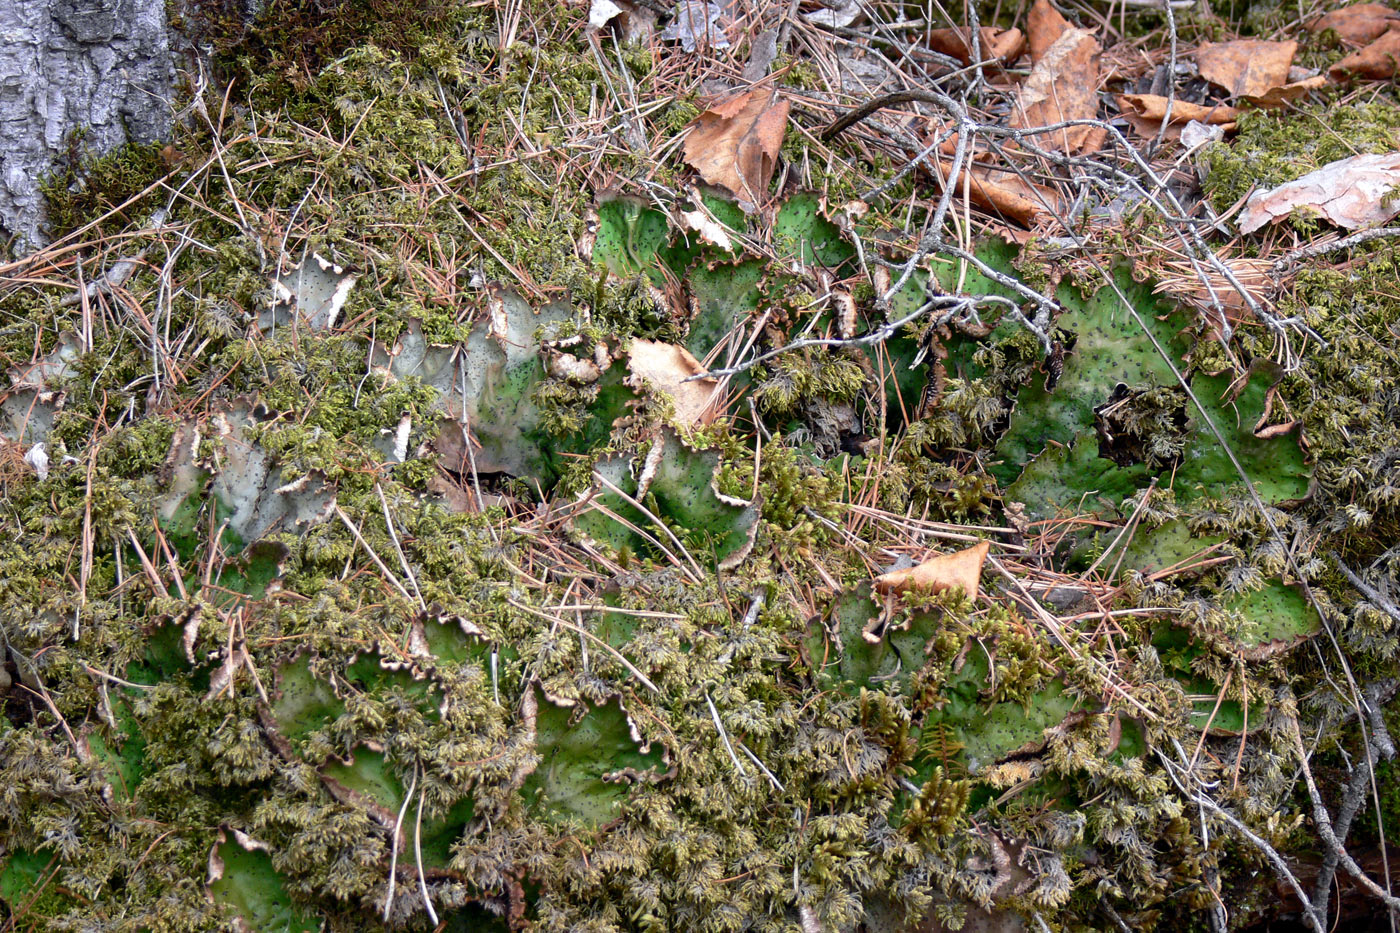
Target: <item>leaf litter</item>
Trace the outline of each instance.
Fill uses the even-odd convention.
[[[755,88],[713,105],[696,119],[685,141],[685,159],[706,182],[725,189],[750,211],[765,200],[764,193],[777,166],[777,157],[786,131],[790,104],[773,84]]]

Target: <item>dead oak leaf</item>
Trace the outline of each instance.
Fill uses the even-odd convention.
[[[1400,184],[1400,153],[1357,155],[1330,163],[1296,180],[1251,196],[1239,218],[1241,232],[1251,232],[1271,222],[1279,221],[1300,209],[1308,210],[1345,229],[1373,226],[1385,222],[1400,213],[1400,206],[1388,198]]]
[[[1049,0],[1036,0],[1029,13],[1027,29],[1028,35],[1029,54],[1033,65],[1042,60],[1049,49],[1062,34],[1074,26],[1052,6]]]
[[[1386,32],[1374,41],[1331,66],[1327,73],[1334,82],[1357,78],[1376,80],[1389,79],[1397,73],[1397,64],[1400,60],[1400,29]]]
[[[1297,47],[1296,41],[1273,42],[1260,40],[1239,40],[1223,43],[1205,43],[1196,51],[1196,61],[1201,77],[1223,88],[1233,97],[1261,97],[1276,88],[1289,84],[1289,73]]]
[[[979,31],[977,45],[984,63],[995,63],[1008,64],[1020,55],[1025,46],[1025,37],[1019,29],[1000,30],[983,26]],[[930,50],[955,58],[967,66],[973,62],[971,32],[967,27],[933,29],[925,39]]]
[[[1122,94],[1116,98],[1121,113],[1138,135],[1147,138],[1156,138],[1159,133],[1166,139],[1180,139],[1187,126],[1193,122],[1206,126],[1218,126],[1233,130],[1240,113],[1235,108],[1223,105],[1211,107],[1180,100],[1172,101],[1169,109],[1167,97],[1148,94]],[[1162,130],[1163,121],[1167,122],[1166,130]]]
[[[1239,111],[1235,108],[1223,105],[1211,107],[1180,100],[1172,101],[1168,114],[1168,97],[1148,94],[1123,94],[1116,98],[1122,112],[1159,123],[1166,120],[1174,124],[1183,124],[1193,120],[1211,125],[1234,123],[1239,117]]]
[[[899,593],[911,589],[926,592],[936,592],[960,587],[969,598],[975,600],[979,592],[981,572],[990,547],[990,542],[982,541],[973,546],[956,552],[936,556],[910,569],[894,571],[879,576],[873,582],[874,588],[881,593]]]
[[[1020,88],[1010,123],[1013,128],[1024,129],[1050,126],[1068,121],[1093,119],[1097,117],[1101,46],[1089,32],[1070,26],[1045,51]],[[1107,135],[1101,127],[1071,126],[1038,137],[1039,146],[1071,154],[1083,154],[1098,151]]]
[[[1243,99],[1257,107],[1268,109],[1276,109],[1329,85],[1331,82],[1327,76],[1318,75],[1273,88],[1261,95],[1249,96]]]
[[[1054,189],[1028,180],[1023,173],[988,165],[970,163],[956,180],[948,181],[952,166],[948,161],[939,160],[940,180],[945,184],[951,183],[959,197],[965,192],[969,200],[987,212],[1029,228],[1044,220],[1051,218],[1063,207],[1062,199]]]
[[[787,125],[790,104],[771,86],[761,86],[714,105],[693,122],[685,142],[684,159],[710,184],[724,188],[734,195],[745,210],[755,211],[772,177]]]
[[[1320,33],[1326,30],[1333,30],[1343,42],[1355,48],[1370,43],[1391,29],[1400,26],[1400,13],[1383,4],[1377,3],[1361,3],[1331,11],[1308,22],[1305,28],[1314,33]]]

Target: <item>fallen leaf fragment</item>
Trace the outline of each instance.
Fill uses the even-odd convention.
[[[938,592],[960,586],[970,599],[976,599],[979,592],[981,571],[990,547],[990,542],[982,541],[973,546],[956,552],[936,556],[912,568],[884,574],[874,580],[874,588],[881,593],[898,593],[913,589],[928,592]]]
[[[1315,34],[1328,30],[1334,31],[1342,41],[1354,47],[1364,46],[1378,38],[1390,29],[1400,26],[1400,13],[1383,4],[1377,3],[1361,3],[1331,11],[1307,23],[1306,28]]]
[[[1271,89],[1261,95],[1245,96],[1243,100],[1262,108],[1277,108],[1307,95],[1318,89],[1331,85],[1327,76],[1317,75]]]
[[[1373,42],[1329,67],[1329,76],[1335,81],[1358,78],[1376,80],[1392,78],[1397,73],[1397,63],[1400,59],[1400,30],[1393,30],[1385,33]]]
[[[779,34],[779,29],[767,29],[755,36],[751,42],[750,54],[742,73],[742,77],[745,82],[752,84],[760,82],[769,74],[772,65],[778,55],[777,41]]]
[[[1180,100],[1173,101],[1168,115],[1168,97],[1146,94],[1123,94],[1116,98],[1122,112],[1160,123],[1164,118],[1175,124],[1185,124],[1193,120],[1210,125],[1233,123],[1239,118],[1239,111],[1233,107],[1221,105],[1211,107]]]
[[[1028,36],[1029,54],[1033,65],[1039,62],[1054,43],[1064,32],[1073,27],[1071,23],[1056,10],[1048,0],[1036,0],[1028,15]]]
[[[1045,52],[1020,88],[1010,123],[1013,128],[1025,129],[1055,125],[1067,121],[1096,119],[1098,108],[1099,63],[1101,46],[1087,31],[1071,27],[1063,32]],[[1038,146],[1071,154],[1091,153],[1101,147],[1106,134],[1102,127],[1074,126],[1036,137]]]
[[[632,375],[628,380],[628,385],[639,390],[647,383],[652,389],[663,392],[671,398],[676,422],[685,427],[711,423],[719,413],[718,382],[711,378],[687,380],[708,370],[684,347],[662,342],[636,339],[631,342],[628,361],[629,369]]]
[[[590,6],[589,23],[594,30],[602,30],[614,26],[620,31],[623,41],[631,43],[645,40],[654,33],[657,18],[655,13],[644,7],[625,0],[593,0]]]
[[[1209,107],[1181,100],[1172,101],[1169,113],[1167,97],[1148,94],[1125,94],[1117,96],[1117,103],[1122,114],[1138,136],[1155,139],[1160,134],[1164,139],[1175,140],[1183,137],[1186,130],[1193,125],[1200,127],[1210,126],[1222,128],[1215,131],[1222,134],[1225,129],[1233,130],[1240,111],[1225,105]],[[1163,119],[1168,121],[1166,129],[1162,130]],[[1192,138],[1199,136],[1200,130],[1195,130]]]
[[[1025,46],[1025,37],[1019,29],[998,30],[990,27],[982,27],[977,36],[983,61],[1008,64],[1020,55]],[[965,27],[932,30],[927,37],[927,44],[931,50],[957,59],[966,65],[972,63],[971,30]]]
[[[683,229],[696,233],[701,242],[713,245],[727,252],[733,252],[734,246],[726,228],[701,209],[694,211],[678,211],[678,219]]]
[[[1297,46],[1296,41],[1274,42],[1259,40],[1238,40],[1224,43],[1205,43],[1196,51],[1196,61],[1201,76],[1224,89],[1233,97],[1259,97],[1273,89],[1289,83],[1289,73]]]
[[[1192,120],[1180,129],[1180,142],[1186,150],[1193,151],[1209,143],[1223,139],[1226,125],[1209,125],[1198,121]]]
[[[47,452],[45,443],[41,442],[33,445],[23,457],[24,462],[32,468],[41,481],[47,479],[49,472],[50,457]]]
[[[760,86],[713,106],[694,121],[685,142],[684,159],[709,183],[726,189],[738,198],[741,206],[750,212],[756,208],[771,179],[786,129],[790,104],[771,86]]]
[[[660,35],[661,40],[679,41],[684,51],[693,53],[697,48],[716,49],[728,48],[730,44],[726,35],[723,22],[726,17],[724,8],[711,0],[682,0],[675,8],[672,21]]]
[[[1348,229],[1372,226],[1385,222],[1400,213],[1400,205],[1389,200],[1389,196],[1400,186],[1400,153],[1355,155],[1329,164],[1296,180],[1266,191],[1256,192],[1247,202],[1239,220],[1241,232],[1251,232],[1271,222],[1277,222],[1300,208],[1311,210],[1333,224]]]
[[[1042,220],[1052,217],[1063,205],[1055,189],[1033,183],[1018,173],[981,164],[971,164],[957,179],[950,182],[959,196],[965,191],[972,203],[989,212],[1015,221],[1023,226],[1030,227]],[[953,167],[950,162],[940,161],[941,179],[948,179]]]
[[[850,26],[861,14],[862,10],[858,0],[841,0],[831,7],[825,7],[802,14],[803,19],[814,25],[830,28],[842,28]]]
[[[623,8],[611,0],[593,0],[590,7],[589,22],[590,26],[595,29],[602,29],[613,19],[623,13]]]

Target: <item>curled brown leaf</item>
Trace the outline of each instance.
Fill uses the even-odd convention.
[[[1400,29],[1387,32],[1363,48],[1344,58],[1330,67],[1328,73],[1335,82],[1354,78],[1384,80],[1395,76],[1400,58]]]
[[[1376,3],[1360,3],[1331,11],[1308,22],[1305,28],[1314,33],[1333,30],[1343,42],[1353,47],[1361,47],[1375,40],[1389,30],[1400,26],[1400,13],[1384,4]]]
[[[755,88],[712,106],[694,121],[685,142],[684,159],[709,183],[726,189],[737,198],[742,206],[751,211],[761,202],[774,171],[788,121],[789,102],[778,95],[776,88],[770,85]]]
[[[983,60],[1008,64],[1020,55],[1025,46],[1025,37],[1019,29],[996,30],[990,27],[982,27],[978,35],[980,50]],[[954,29],[937,29],[930,32],[927,38],[928,47],[933,51],[953,57],[965,64],[972,64],[971,33],[966,26]]]
[[[874,588],[881,593],[898,593],[912,589],[927,592],[936,592],[960,587],[970,599],[976,599],[979,592],[981,572],[990,547],[990,542],[982,541],[966,549],[933,557],[912,568],[883,574],[874,580]]]

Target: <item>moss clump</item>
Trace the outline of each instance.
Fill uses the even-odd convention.
[[[177,166],[173,164],[178,157],[173,148],[156,143],[146,144],[129,143],[103,156],[94,156],[84,148],[81,134],[75,134],[69,141],[68,154],[41,187],[46,205],[49,237],[58,239],[118,208],[123,209],[112,221],[113,226],[144,223],[158,205],[159,191],[144,198],[136,198]]]
[[[173,218],[185,239],[131,233],[148,254],[122,298],[85,317],[53,287],[25,280],[4,295],[6,367],[74,348],[52,389],[49,477],[17,473],[0,514],[0,608],[7,690],[0,728],[0,900],[45,883],[22,923],[57,932],[100,916],[121,930],[199,930],[317,918],[345,931],[524,922],[545,930],[769,930],[962,920],[974,907],[1017,910],[1065,928],[1101,926],[1100,903],[1149,930],[1183,889],[1204,909],[1203,876],[1258,894],[1260,860],[1180,792],[1162,758],[1199,748],[1193,775],[1271,844],[1296,845],[1290,716],[1320,730],[1348,715],[1309,651],[1290,651],[1318,622],[1294,586],[1308,583],[1358,678],[1396,674],[1395,621],[1357,598],[1328,560],[1289,555],[1273,532],[1376,571],[1395,571],[1394,425],[1392,259],[1377,247],[1299,279],[1296,311],[1330,341],[1279,374],[1265,337],[1245,326],[1227,348],[1194,347],[1191,316],[1145,320],[1258,484],[1262,513],[1137,323],[1109,294],[1062,289],[1053,362],[1011,314],[914,326],[876,346],[784,352],[730,379],[713,424],[668,427],[682,406],[651,386],[626,387],[619,349],[644,336],[719,362],[777,349],[795,338],[870,331],[888,319],[858,279],[887,258],[889,216],[867,216],[864,263],[816,193],[786,189],[770,214],[751,218],[712,193],[679,191],[680,170],[619,143],[585,173],[578,163],[608,83],[646,98],[675,78],[647,49],[593,51],[572,8],[528,4],[532,40],[511,43],[486,7],[406,7],[373,45],[354,18],[318,29],[303,11],[275,5],[245,55],[251,75],[219,141],[229,175],[212,169],[213,141],[190,133]],[[975,540],[995,546],[980,592],[882,592],[872,578]],[[940,289],[1021,298],[950,257],[933,256],[892,303],[902,317]],[[333,326],[280,293],[309,259],[349,290]],[[671,209],[700,204],[737,234],[729,251],[672,228]],[[696,109],[687,97],[632,116],[649,139],[668,138]],[[991,240],[976,255],[1004,274],[1054,279]],[[829,198],[854,192],[858,176],[806,166]],[[605,177],[648,198],[601,196],[584,183]],[[1233,359],[1250,361],[1251,381],[1204,372]],[[1307,431],[1313,463],[1282,425],[1301,416]],[[1123,280],[1138,309],[1172,311]],[[225,861],[224,878],[207,884],[211,852]],[[791,133],[786,159],[808,155]]]
[[[335,0],[312,4],[291,0],[273,0],[259,5],[250,20],[244,5],[230,0],[190,0],[171,23],[199,46],[213,49],[216,70],[222,77],[258,87],[268,100],[306,90],[325,66],[353,48],[371,44],[409,57],[444,31],[450,31],[457,16],[451,5],[437,0],[412,0],[403,4],[380,0]]]

